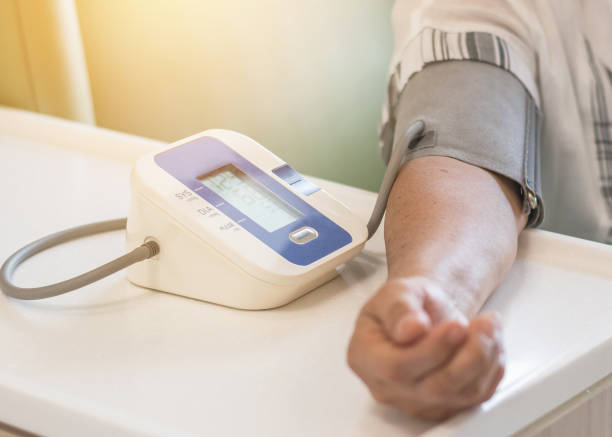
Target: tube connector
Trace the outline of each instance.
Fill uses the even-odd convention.
[[[145,247],[149,249],[149,254],[146,259],[152,258],[159,254],[160,252],[160,247],[158,243],[152,240],[150,240],[146,242],[140,247]]]

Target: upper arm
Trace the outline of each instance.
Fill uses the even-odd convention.
[[[464,0],[460,3],[448,0],[419,1],[415,0],[397,0],[393,15],[396,44],[389,80],[387,102],[383,115],[381,138],[383,158],[389,153],[394,140],[416,119],[425,120],[427,135],[409,152],[409,158],[434,155],[452,157],[494,172],[517,183],[520,188],[525,211],[530,215],[529,225],[541,223],[543,213],[539,175],[539,99],[536,84],[535,52],[526,41],[529,35],[529,6],[524,5],[521,17],[510,5],[509,1],[490,1]]]

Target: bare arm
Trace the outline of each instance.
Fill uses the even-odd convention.
[[[515,258],[518,234],[526,225],[527,215],[522,213],[522,205],[518,185],[493,173],[451,158],[433,156],[416,159],[406,164],[399,175],[389,199],[385,224],[385,237],[390,279],[424,275],[440,284],[449,300],[469,319],[478,311],[494,289],[502,280]]]
[[[527,218],[523,213],[517,185],[504,178],[482,169],[451,158],[433,156],[415,159],[404,166],[390,195],[385,224],[385,236],[390,278],[364,307],[358,318],[348,353],[348,363],[367,385],[375,399],[394,406],[412,416],[428,419],[443,419],[465,408],[476,405],[492,396],[504,373],[504,357],[499,321],[493,313],[472,318],[502,279],[514,260],[518,235],[525,225]]]

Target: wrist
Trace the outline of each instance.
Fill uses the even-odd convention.
[[[445,300],[447,304],[453,307],[464,316],[470,320],[480,309],[490,294],[490,290],[483,289],[484,284],[478,284],[477,281],[470,277],[469,272],[452,272],[445,269],[443,265],[428,267],[412,263],[408,264],[396,262],[389,265],[388,274],[388,281],[399,280],[403,280],[418,277],[425,278],[433,283],[439,289],[441,294],[440,298]]]

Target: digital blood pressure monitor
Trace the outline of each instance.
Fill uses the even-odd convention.
[[[128,218],[114,220],[84,225],[44,237],[20,249],[7,259],[0,270],[0,287],[6,295],[20,299],[41,299],[55,296],[77,289],[128,267],[128,280],[139,286],[242,309],[266,309],[285,304],[333,278],[337,273],[337,268],[359,253],[367,239],[375,232],[383,216],[388,196],[402,163],[405,151],[423,132],[424,124],[419,121],[409,127],[392,152],[372,215],[367,224],[324,190],[316,186],[271,152],[246,136],[228,130],[209,130],[177,142],[139,159],[131,173],[131,204]],[[59,283],[37,288],[21,288],[11,283],[11,277],[20,264],[33,255],[56,245],[88,235],[127,228],[127,254],[89,272]]]
[[[337,267],[350,259],[360,251],[368,237],[367,224],[324,190],[314,185],[278,157],[248,137],[227,130],[209,130],[175,143],[162,150],[141,158],[134,167],[131,178],[131,204],[127,224],[127,246],[130,251],[148,240],[155,240],[161,248],[160,255],[129,267],[127,279],[138,285],[238,308],[257,309],[274,307],[285,304],[335,276]]]

